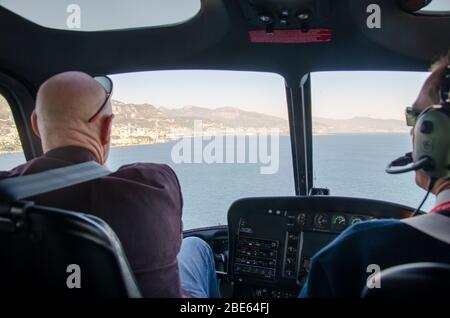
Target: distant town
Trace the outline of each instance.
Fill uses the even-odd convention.
[[[194,121],[202,120],[202,130],[201,134],[211,136],[219,134],[253,134],[265,131],[269,133],[274,129],[281,135],[289,135],[288,120],[273,116],[254,112],[249,112],[233,107],[226,107],[213,109],[191,106],[176,109],[158,108],[150,104],[132,104],[113,100],[114,123],[112,133],[112,146],[120,146],[163,143],[178,139],[182,136],[198,136],[198,131],[194,131]],[[362,117],[357,117],[346,120],[338,120],[322,118],[313,118],[313,134],[385,132],[406,132],[407,129],[402,121],[394,120],[377,119]],[[0,96],[0,153],[5,153],[22,151],[21,145],[11,112],[5,99]]]

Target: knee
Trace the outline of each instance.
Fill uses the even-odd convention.
[[[186,249],[193,251],[197,251],[208,258],[213,258],[213,252],[209,244],[202,239],[197,237],[188,237],[183,239],[182,243]]]

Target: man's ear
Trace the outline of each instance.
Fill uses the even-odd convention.
[[[104,146],[110,143],[111,138],[112,126],[114,116],[113,114],[108,116],[104,119],[104,120],[101,127],[101,142],[103,146]]]
[[[36,112],[33,110],[31,117],[31,123],[33,131],[38,138],[41,138],[38,125],[38,121]]]

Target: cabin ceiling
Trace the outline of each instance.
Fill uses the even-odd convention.
[[[420,16],[403,11],[397,1],[388,0],[223,0],[203,0],[201,12],[187,23],[169,27],[93,32],[85,32],[49,29],[30,22],[0,6],[0,70],[36,88],[49,76],[66,70],[79,70],[94,74],[109,74],[140,71],[174,69],[213,69],[263,71],[279,73],[284,76],[298,76],[310,71],[353,70],[426,70],[432,60],[445,53],[450,47],[450,16],[434,17]],[[300,10],[310,10],[312,16],[307,28],[332,29],[332,40],[327,42],[290,44],[250,43],[249,31],[267,29],[258,19],[262,13],[270,13],[277,22],[272,26],[276,29],[299,28],[300,22],[292,20],[288,27],[280,24],[280,11],[287,9],[290,16],[295,18]],[[366,24],[368,4],[377,3],[381,9],[381,29],[369,29]]]

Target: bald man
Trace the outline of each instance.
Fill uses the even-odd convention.
[[[387,219],[359,223],[347,229],[332,242],[316,254],[312,259],[306,283],[303,287],[300,296],[305,298],[348,297],[359,297],[369,277],[374,272],[368,269],[370,265],[375,264],[382,270],[398,265],[419,262],[438,262],[450,264],[450,245],[436,236],[419,230],[407,224],[412,219],[404,220]],[[413,106],[417,113],[420,113],[429,107],[441,104],[439,91],[443,84],[446,69],[450,67],[450,50],[448,55],[444,57],[432,67],[432,72],[425,82]],[[436,201],[435,208],[429,213],[436,213],[443,227],[450,231],[450,180],[446,178],[440,178],[434,185],[431,192],[436,195]],[[429,177],[421,170],[417,170],[416,175],[416,184],[427,191],[430,182]]]
[[[212,250],[204,241],[194,238],[182,240],[182,197],[179,182],[173,170],[167,165],[148,163],[137,163],[123,166],[108,176],[78,185],[30,198],[38,204],[93,214],[107,222],[118,235],[142,293],[146,297],[219,297]],[[110,147],[113,118],[112,108],[108,93],[102,85],[89,75],[79,72],[65,72],[52,77],[42,84],[37,94],[36,105],[31,117],[32,128],[41,141],[44,154],[8,172],[0,172],[0,179],[10,177],[31,174],[88,161],[95,161],[103,165],[107,162]]]

